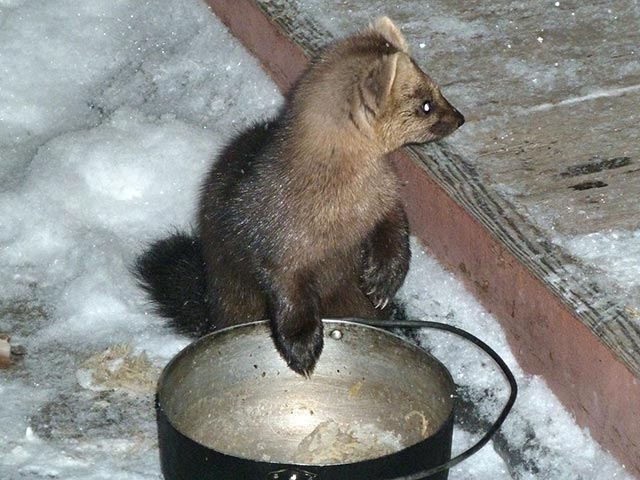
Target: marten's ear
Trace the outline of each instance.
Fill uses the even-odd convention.
[[[371,26],[372,29],[380,34],[392,45],[399,50],[405,53],[408,53],[408,45],[405,38],[397,26],[392,21],[389,17],[384,16],[378,18]]]
[[[388,55],[383,55],[382,58],[375,62],[370,69],[361,80],[360,89],[365,108],[376,114],[383,106],[387,98],[390,94],[396,77],[399,53]]]

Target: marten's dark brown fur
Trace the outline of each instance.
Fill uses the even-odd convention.
[[[145,287],[159,305],[160,312],[173,318],[180,330],[202,334],[213,329],[266,318],[271,320],[274,343],[290,367],[301,374],[311,373],[323,347],[322,317],[352,317],[379,318],[387,316],[388,304],[405,279],[410,257],[407,220],[398,193],[397,180],[385,156],[405,144],[428,142],[450,134],[464,122],[463,116],[449,104],[432,81],[409,57],[404,37],[386,16],[365,31],[329,46],[309,67],[292,90],[280,114],[274,120],[253,126],[237,137],[224,150],[210,172],[202,190],[196,236],[178,234],[157,243],[138,260],[137,269]]]

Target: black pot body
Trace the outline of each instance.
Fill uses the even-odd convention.
[[[388,480],[411,475],[446,463],[451,457],[451,451],[454,417],[453,411],[448,419],[436,433],[419,443],[393,454],[378,458],[349,464],[331,465],[301,465],[263,462],[236,457],[217,452],[190,439],[173,427],[162,409],[162,405],[157,405],[157,419],[162,472],[166,480],[356,480]],[[448,470],[421,478],[427,480],[448,480]]]
[[[159,381],[156,405],[162,472],[167,480],[401,480],[405,477],[418,480],[418,473],[438,467],[450,461],[455,405],[455,385],[449,373],[441,363],[424,351],[389,332],[351,322],[325,320],[325,347],[312,377],[306,380],[291,371],[278,354],[269,335],[270,331],[267,322],[241,325],[212,333],[189,345],[167,365]],[[372,422],[379,424],[382,430],[399,434],[408,446],[390,454],[349,463],[298,464],[291,452],[309,432],[310,427],[298,428],[300,416],[314,424],[328,419],[343,424],[363,425]],[[425,439],[412,413],[424,412],[433,426]],[[444,471],[423,478],[433,480],[447,480],[448,473]]]

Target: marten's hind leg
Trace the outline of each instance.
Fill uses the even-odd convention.
[[[209,307],[210,322],[215,330],[233,325],[267,319],[266,299],[261,287],[253,277],[231,263],[216,262],[212,261],[208,266],[207,298]]]

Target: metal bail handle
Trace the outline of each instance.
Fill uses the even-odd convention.
[[[268,474],[267,480],[318,480],[319,476],[316,474],[300,470],[289,470],[285,469],[283,470],[275,471]]]
[[[409,475],[391,478],[385,480],[421,480],[435,474],[451,468],[474,454],[489,442],[493,436],[503,423],[514,405],[517,395],[517,383],[511,371],[500,356],[484,342],[468,332],[459,328],[444,323],[427,321],[407,320],[396,321],[392,320],[367,320],[356,318],[344,318],[335,320],[347,321],[384,329],[395,328],[430,328],[448,332],[458,336],[474,344],[486,353],[498,366],[509,383],[510,389],[510,395],[498,418],[481,439],[475,444],[460,454],[441,465]]]

